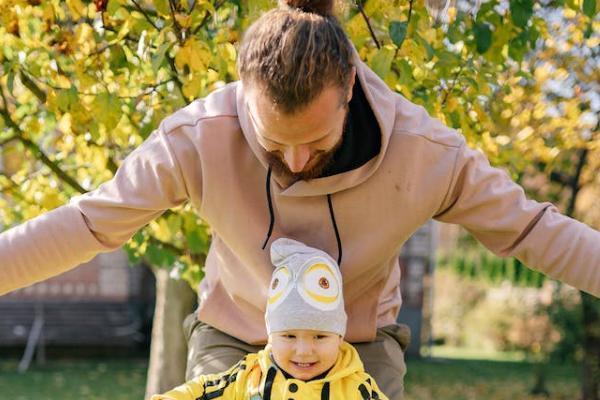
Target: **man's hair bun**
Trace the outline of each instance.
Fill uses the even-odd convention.
[[[333,15],[334,0],[279,0],[280,5],[310,13],[318,14],[324,16],[329,16]]]

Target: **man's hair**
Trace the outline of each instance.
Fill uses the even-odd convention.
[[[280,0],[279,7],[268,12],[251,25],[245,34],[241,44],[238,59],[238,70],[242,81],[259,85],[275,104],[277,108],[287,114],[292,114],[307,105],[318,96],[326,86],[336,86],[345,91],[350,84],[352,65],[351,61],[353,49],[339,22],[333,14],[333,0]]]

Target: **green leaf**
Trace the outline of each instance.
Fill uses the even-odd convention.
[[[170,10],[169,1],[167,0],[154,0],[153,3],[158,13],[164,16],[169,16],[170,14]]]
[[[125,54],[121,45],[115,45],[110,50],[109,60],[110,70],[118,70],[123,67],[127,66],[127,59]]]
[[[187,244],[189,249],[194,253],[199,254],[206,254],[210,243],[210,239],[203,235],[203,232],[197,229],[186,233]]]
[[[390,46],[385,46],[377,51],[377,52],[371,61],[371,67],[376,74],[381,78],[384,79],[390,71],[394,56],[395,50],[389,47]]]
[[[435,54],[435,52],[433,48],[429,42],[418,34],[416,33],[415,32],[414,37],[415,42],[419,44],[426,49],[427,53],[427,61],[431,60]]]
[[[79,106],[79,100],[77,90],[74,86],[66,90],[62,90],[58,91],[58,96],[57,94],[58,102],[58,106],[61,111],[66,112],[70,111],[71,109]]]
[[[455,43],[463,39],[465,33],[461,31],[461,25],[456,21],[455,21],[449,25],[448,30],[446,36],[450,42],[454,44]]]
[[[414,79],[412,73],[412,68],[407,60],[401,59],[397,64],[399,72],[399,84],[403,86],[408,86],[412,83]]]
[[[528,40],[529,38],[529,43],[531,48],[534,49],[536,46],[537,41],[540,36],[540,33],[538,29],[534,27],[532,27],[529,29]]]
[[[120,100],[113,95],[105,92],[98,94],[94,101],[94,107],[98,113],[96,119],[110,129],[115,127],[118,123],[121,117],[121,110],[120,108],[121,104]]]
[[[526,27],[529,20],[533,14],[533,0],[510,0],[510,5],[511,17],[515,25],[522,28]]]
[[[583,3],[582,10],[583,8],[583,13],[590,18],[594,17],[596,13],[596,0],[584,0]]]
[[[120,2],[116,1],[112,0],[114,1],[108,1],[106,12],[111,16],[114,16],[116,13],[121,7],[121,6]]]
[[[469,76],[462,76],[460,80],[461,82],[465,82],[467,83],[474,88],[475,88],[476,91],[479,91],[479,83],[473,78]]]
[[[165,59],[165,55],[171,46],[171,43],[163,43],[152,57],[152,68],[156,71],[160,68],[163,63]]]
[[[587,39],[589,39],[592,35],[593,34],[592,21],[590,21],[584,33],[584,37]]]
[[[150,244],[147,249],[144,255],[152,265],[162,267],[172,266],[175,262],[177,258],[170,250],[165,249],[161,246]]]
[[[11,95],[13,94],[14,85],[14,81],[15,75],[13,71],[9,69],[8,73],[7,82],[7,86],[8,90]]]
[[[576,11],[579,10],[579,6],[577,2],[574,0],[565,0],[565,2],[564,3],[571,9]]]
[[[485,23],[476,23],[473,28],[477,47],[477,51],[481,54],[485,53],[491,46],[492,40],[492,32],[489,25]]]
[[[509,56],[513,59],[517,61],[522,61],[524,57],[528,50],[528,40],[527,32],[522,32],[522,33],[509,42]]]
[[[452,128],[456,129],[460,128],[461,124],[461,119],[460,114],[456,111],[452,111],[449,116],[451,125]]]
[[[407,27],[408,27],[406,22],[392,21],[389,26],[389,30],[390,36],[394,44],[399,48],[403,45],[402,44],[406,37],[407,33]]]

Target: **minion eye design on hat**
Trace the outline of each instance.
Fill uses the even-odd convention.
[[[321,310],[329,310],[336,309],[340,302],[340,294],[341,286],[336,274],[332,269],[331,265],[321,262],[316,262],[305,269],[300,280],[298,291],[305,301],[314,307]]]
[[[276,308],[287,296],[290,292],[293,287],[293,281],[291,272],[288,267],[283,266],[276,269],[272,276],[271,282],[269,287],[268,300],[268,306],[272,308]]]

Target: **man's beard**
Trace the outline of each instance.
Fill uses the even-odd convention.
[[[281,152],[270,152],[264,151],[265,157],[273,172],[289,181],[295,182],[301,180],[309,180],[321,177],[323,173],[334,161],[335,154],[342,144],[344,135],[342,134],[339,140],[331,149],[324,151],[319,151],[312,156],[308,163],[308,164],[312,164],[309,169],[303,170],[299,172],[292,172],[284,161]]]

